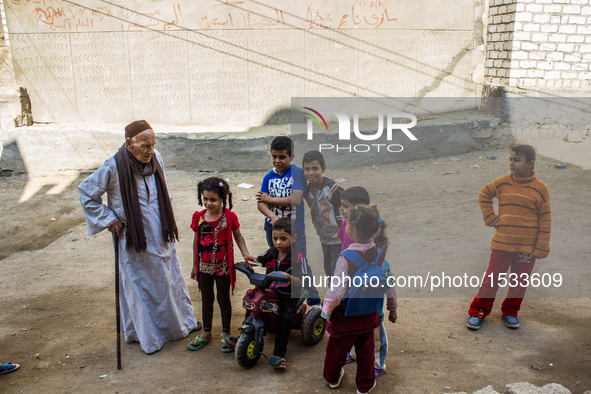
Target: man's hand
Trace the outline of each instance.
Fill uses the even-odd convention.
[[[260,191],[256,193],[256,196],[257,202],[261,202],[267,204],[271,204],[273,198],[267,194]]]
[[[397,312],[395,311],[391,311],[389,312],[389,316],[388,318],[390,322],[395,323],[397,319]]]
[[[116,219],[110,223],[107,227],[108,230],[113,233],[114,232],[118,237],[123,227],[123,226],[120,220],[118,219]]]

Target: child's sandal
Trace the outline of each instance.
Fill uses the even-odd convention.
[[[233,352],[235,349],[235,344],[233,344],[229,341],[224,338],[222,338],[222,340],[221,351],[225,353]]]
[[[199,337],[201,336],[197,336],[194,340],[189,343],[188,346],[189,349],[194,351],[202,349],[203,347],[212,341],[212,339],[204,339]]]
[[[268,363],[275,368],[280,369],[286,369],[287,365],[286,364],[286,359],[274,356],[269,359]]]

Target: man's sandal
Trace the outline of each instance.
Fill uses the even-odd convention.
[[[286,361],[284,358],[276,357],[278,356],[274,356],[269,359],[268,363],[275,368],[280,369],[286,369],[287,365],[286,366]]]
[[[202,323],[197,321],[196,325],[190,332],[190,333],[195,332],[197,332],[201,330],[202,328]]]
[[[203,339],[199,337],[201,336],[197,336],[194,340],[189,343],[188,346],[189,349],[194,351],[199,350],[212,341],[212,339]]]
[[[0,364],[0,375],[1,375],[13,372],[19,369],[21,365],[17,364],[13,364],[9,362],[8,363]]]

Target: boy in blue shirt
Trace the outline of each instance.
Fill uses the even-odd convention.
[[[268,246],[273,248],[272,226],[279,218],[287,217],[294,221],[295,232],[297,236],[294,243],[301,254],[306,257],[306,244],[303,195],[306,189],[306,180],[302,169],[291,163],[294,157],[293,150],[293,141],[287,136],[275,137],[271,144],[272,163],[275,167],[264,177],[261,189],[257,194],[257,208],[265,217],[264,228],[266,232]],[[311,296],[308,300],[309,306],[320,304],[317,291],[314,287],[307,289]],[[308,273],[312,270],[308,267]]]

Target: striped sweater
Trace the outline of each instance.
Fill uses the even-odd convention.
[[[535,177],[535,173],[533,170],[530,178],[518,178],[511,174],[499,178],[482,188],[479,194],[479,201],[485,224],[490,225],[499,217],[499,221],[495,224],[496,231],[491,244],[491,249],[514,252],[531,253],[540,258],[546,258],[550,250],[551,212],[549,191],[544,183]],[[499,211],[498,216],[494,210],[493,201],[494,197],[498,198]]]

